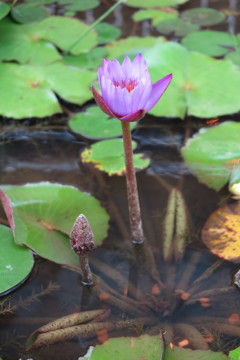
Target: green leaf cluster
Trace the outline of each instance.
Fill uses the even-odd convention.
[[[1,251],[1,260],[0,273],[2,274],[0,284],[0,293],[9,289],[25,279],[31,270],[33,265],[33,257],[28,249],[49,260],[72,267],[79,266],[79,261],[78,256],[72,251],[69,240],[69,234],[75,220],[81,213],[86,216],[94,232],[95,246],[99,245],[106,236],[108,227],[108,216],[106,212],[94,197],[71,186],[42,182],[43,183],[28,184],[21,186],[10,186],[7,185],[0,187],[11,201],[15,227],[13,235],[10,229],[0,225]]]

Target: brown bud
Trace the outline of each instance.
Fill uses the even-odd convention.
[[[70,240],[71,246],[75,253],[82,255],[86,254],[89,252],[91,252],[94,246],[94,236],[86,217],[82,214],[80,214],[76,220],[72,228],[70,235]]]

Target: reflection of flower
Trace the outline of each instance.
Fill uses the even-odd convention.
[[[124,60],[122,65],[115,59],[112,61],[104,59],[102,66],[98,70],[98,78],[102,96],[98,93],[93,86],[92,89],[95,100],[102,110],[110,116],[127,122],[137,121],[144,117],[145,113],[149,111],[159,100],[168,86],[172,78],[172,73],[162,78],[157,82],[153,84],[152,83],[148,70],[147,64],[143,58],[142,54],[138,54],[132,62],[127,55]]]

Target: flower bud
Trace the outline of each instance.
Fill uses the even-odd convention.
[[[84,255],[93,250],[94,244],[94,236],[90,226],[86,217],[82,214],[80,214],[76,220],[72,228],[70,235],[70,240],[71,246],[74,252],[80,255]]]

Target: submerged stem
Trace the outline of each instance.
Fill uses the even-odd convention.
[[[143,232],[141,214],[139,200],[136,177],[133,160],[132,142],[130,126],[129,122],[121,121],[122,127],[123,138],[125,159],[126,171],[126,176],[128,199],[129,215],[131,231],[132,243],[136,244],[140,244],[144,242],[144,236]]]

